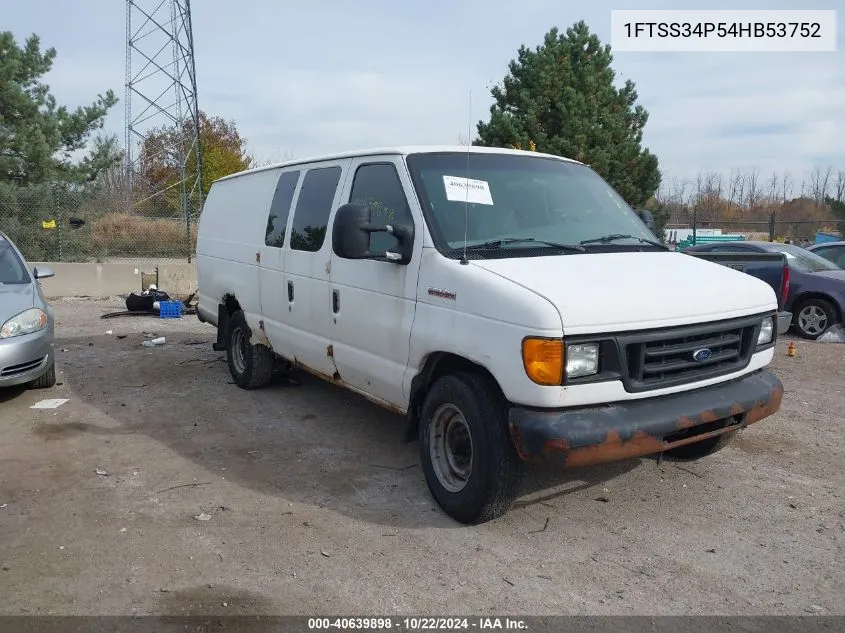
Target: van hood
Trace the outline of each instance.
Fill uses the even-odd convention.
[[[568,334],[585,334],[661,327],[732,318],[777,309],[777,300],[773,289],[766,283],[756,278],[725,266],[677,252],[618,252],[470,261],[475,265],[529,289],[553,303],[560,313],[564,332]]]

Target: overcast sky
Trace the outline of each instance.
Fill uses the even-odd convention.
[[[455,142],[468,131],[470,90],[472,94],[472,136],[478,119],[488,119],[491,83],[501,80],[521,44],[535,47],[552,25],[564,29],[581,18],[606,42],[610,44],[610,10],[639,8],[636,1],[621,0],[568,3],[557,0],[425,0],[314,0],[305,3],[280,0],[194,0],[192,6],[200,107],[208,113],[234,119],[251,152],[263,160],[372,146]],[[620,80],[632,79],[650,116],[643,142],[658,155],[665,176],[693,177],[699,171],[757,168],[762,172],[789,170],[797,180],[815,165],[845,167],[845,11],[840,11],[837,53],[614,53],[614,67]],[[108,115],[106,129],[124,138],[125,8],[124,0],[27,0],[23,2],[3,1],[3,28],[12,30],[20,42],[33,31],[59,54],[47,81],[60,102],[73,106],[89,103],[97,93],[113,88],[122,101]],[[714,2],[653,0],[647,8],[802,8],[798,0]],[[840,0],[815,0],[811,9],[845,9]],[[139,5],[154,8],[162,0],[137,0]]]

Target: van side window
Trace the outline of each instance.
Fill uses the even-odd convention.
[[[291,248],[297,250],[315,252],[320,250],[324,241],[329,217],[342,170],[338,166],[311,169],[307,172],[300,191],[295,210],[291,232]]]
[[[350,203],[370,206],[373,225],[397,224],[413,226],[413,220],[402,185],[395,167],[392,163],[362,164],[356,171],[350,196]],[[375,253],[390,250],[396,246],[396,238],[387,233],[371,233],[369,251]]]
[[[284,243],[285,231],[295,191],[299,179],[300,171],[295,171],[282,174],[279,178],[269,212],[265,236],[265,246],[282,248]]]

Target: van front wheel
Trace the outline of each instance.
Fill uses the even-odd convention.
[[[245,319],[243,312],[239,310],[228,319],[227,334],[227,360],[229,369],[235,383],[243,389],[254,389],[267,385],[271,380],[274,361],[274,355],[271,349],[264,345],[251,342],[252,332]]]
[[[434,498],[448,515],[463,524],[477,524],[499,517],[509,510],[518,492],[522,465],[508,434],[506,403],[488,379],[470,372],[440,377],[429,390],[422,408],[419,432],[421,464],[427,484]]]

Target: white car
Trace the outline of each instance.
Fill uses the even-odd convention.
[[[737,431],[774,413],[780,405],[784,386],[766,367],[773,358],[777,301],[771,286],[744,273],[664,248],[633,209],[593,170],[578,162],[540,153],[481,147],[413,147],[359,151],[262,167],[214,181],[200,219],[197,248],[199,319],[217,326],[215,349],[225,350],[235,384],[248,389],[268,384],[276,362],[306,370],[406,416],[409,440],[419,438],[421,466],[432,495],[448,515],[463,523],[484,522],[507,512],[516,494],[524,462],[548,461],[570,468],[664,452],[682,458],[696,458],[721,448]]]

